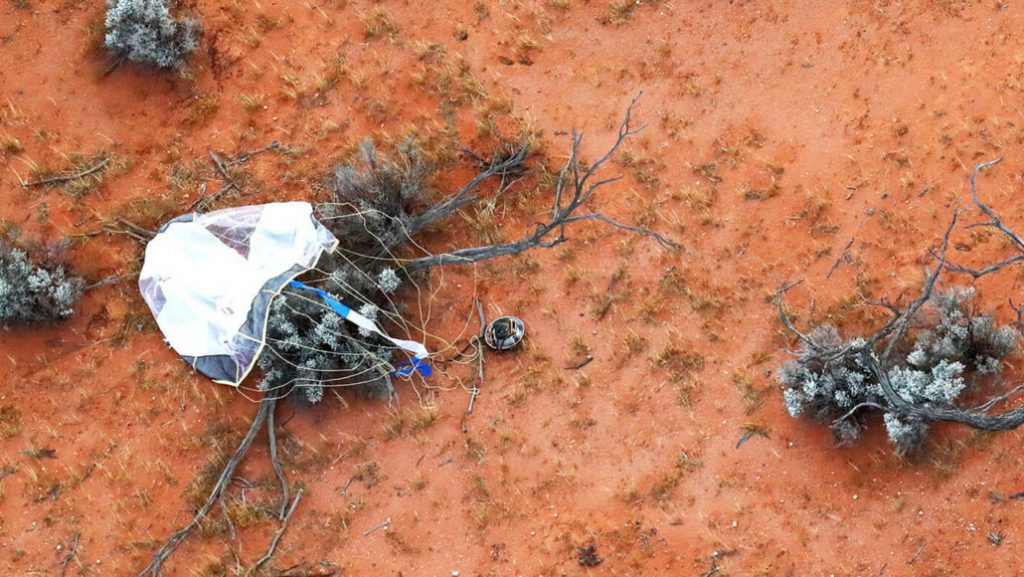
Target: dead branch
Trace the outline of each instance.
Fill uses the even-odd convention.
[[[219,190],[209,196],[200,196],[187,207],[188,212],[198,207],[203,211],[225,194],[233,190],[242,192],[242,188],[230,174],[227,168],[241,164],[262,153],[280,149],[280,142],[275,140],[263,147],[242,152],[232,158],[224,160],[211,149],[208,153],[216,171],[225,182]],[[201,192],[205,192],[205,185]]]
[[[1024,389],[1024,383],[1006,392],[994,397],[971,410],[977,412],[985,413],[992,409],[997,404],[1006,400],[1007,400]]]
[[[481,302],[477,299],[473,299],[475,304],[480,322],[480,327],[477,334],[470,338],[470,344],[474,349],[474,354],[477,364],[477,374],[470,391],[470,399],[462,421],[462,433],[468,432],[467,421],[473,410],[476,398],[479,393],[479,386],[484,382],[484,354],[483,337],[486,326],[486,320]]]
[[[876,343],[888,337],[888,343],[882,356],[882,361],[887,361],[906,330],[911,320],[925,303],[931,298],[936,283],[945,265],[950,236],[957,222],[960,213],[960,209],[956,209],[952,218],[942,239],[937,264],[931,272],[926,269],[926,274],[924,286],[920,295],[900,316],[894,318],[878,333],[871,338],[872,343]]]
[[[281,538],[287,528],[289,520],[293,514],[302,496],[303,492],[301,486],[296,492],[295,497],[287,511],[282,511],[281,521],[281,525],[273,537],[266,553],[261,557],[247,574],[255,574],[274,554]]]
[[[87,291],[104,286],[115,284],[128,280],[136,279],[138,275],[134,274],[125,274],[119,275],[109,276],[85,286],[83,290]]]
[[[479,196],[477,190],[481,184],[492,177],[509,174],[517,170],[521,169],[529,153],[529,147],[524,144],[507,157],[496,162],[487,163],[485,169],[476,176],[460,190],[412,219],[407,226],[409,236],[413,236],[431,224],[452,215],[461,208],[478,200]]]
[[[228,527],[230,537],[232,541],[236,540],[237,536],[236,528],[232,519],[231,518],[226,501],[226,491],[221,493],[220,497],[218,500],[221,510]]]
[[[126,61],[126,58],[122,56],[119,56],[112,61],[104,70],[102,74],[103,77],[109,76],[111,74],[122,64]]]
[[[577,370],[581,369],[591,363],[594,359],[594,357],[590,355],[586,355],[585,357],[573,364],[564,368],[568,370]]]
[[[289,485],[278,457],[276,434],[273,411],[267,415],[267,429],[270,455],[273,468],[281,486],[281,502],[279,507],[278,518],[284,521],[289,499]]]
[[[29,182],[22,182],[22,187],[31,187],[65,183],[71,181],[88,176],[103,169],[110,161],[111,157],[105,157],[95,165],[83,171],[77,173],[65,175],[58,175],[37,181]]]
[[[1024,423],[1024,406],[995,415],[967,410],[952,404],[944,406],[916,404],[906,400],[894,391],[887,373],[873,354],[865,351],[863,359],[879,382],[889,406],[886,410],[910,419],[924,421],[960,423],[975,429],[989,431],[1004,431],[1014,429]]]
[[[907,565],[912,565],[918,558],[925,549],[925,543],[923,540],[918,543],[918,547],[916,551],[912,557],[907,561]]]
[[[565,242],[565,225],[588,220],[599,221],[617,228],[651,237],[664,247],[672,249],[680,247],[677,243],[647,228],[621,223],[599,212],[583,212],[598,189],[620,179],[615,177],[592,181],[593,176],[618,150],[625,140],[638,132],[630,126],[632,110],[639,96],[631,102],[620,126],[616,140],[604,154],[589,166],[584,167],[579,160],[579,149],[583,138],[581,134],[573,132],[569,158],[560,171],[554,194],[550,219],[546,222],[536,223],[533,233],[515,242],[459,249],[452,252],[418,258],[407,263],[404,268],[407,273],[419,269],[454,264],[466,264],[499,257],[514,255],[533,248],[549,248]],[[435,216],[439,209],[449,214],[475,200],[475,196],[461,192],[423,214]],[[488,172],[484,171],[474,182]],[[490,175],[500,173],[494,170]]]
[[[196,529],[211,510],[220,500],[221,496],[230,484],[234,471],[247,454],[258,432],[264,427],[269,415],[273,413],[276,403],[276,398],[272,395],[263,399],[248,431],[233,455],[225,465],[207,500],[188,524],[170,536],[154,555],[150,563],[137,576],[159,577],[163,564],[174,552],[181,543]]]
[[[216,170],[225,181],[226,185],[216,194],[221,194],[227,190],[234,189],[240,191],[242,190],[230,174],[229,174],[225,165],[214,151],[210,150],[208,153]]]
[[[68,565],[73,561],[80,564],[77,559],[80,536],[80,534],[76,532],[73,537],[72,545],[67,554],[62,558],[61,563],[62,567],[61,568],[60,577],[65,577]]]
[[[853,244],[855,240],[854,238],[851,238],[845,247],[842,253],[836,260],[830,269],[830,270],[826,276],[826,278],[831,278],[834,273],[838,268],[844,261],[848,261],[850,257],[848,252],[850,248]]]
[[[967,274],[976,279],[997,272],[1010,265],[1024,260],[1024,240],[1012,230],[1005,225],[999,215],[979,198],[976,187],[976,178],[980,171],[1000,163],[1004,159],[1000,157],[993,160],[976,165],[969,178],[969,186],[973,203],[990,219],[971,226],[994,228],[1006,236],[1017,250],[1023,252],[1007,258],[999,262],[980,269],[973,269],[957,265],[951,263],[946,265],[951,272]]]
[[[224,163],[225,168],[243,163],[262,153],[274,150],[279,150],[281,146],[280,141],[275,140],[263,147],[247,151],[243,151],[230,160]]]
[[[806,346],[814,350],[824,352],[824,350],[807,335],[795,327],[786,310],[784,298],[786,293],[796,287],[802,284],[802,280],[791,283],[782,284],[773,297],[780,320],[784,324],[785,328],[795,335]]]
[[[1016,318],[1015,325],[1017,329],[1019,335],[1024,339],[1024,304],[1018,306],[1013,303],[1012,299],[1010,299],[1009,302],[1010,307],[1016,312]]]
[[[376,526],[371,528],[363,533],[363,536],[366,537],[378,531],[383,530],[387,530],[390,526],[392,522],[392,518],[388,517],[384,522]]]

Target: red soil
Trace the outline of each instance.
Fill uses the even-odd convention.
[[[919,286],[921,260],[957,206],[967,206],[966,177],[973,164],[1001,155],[1007,159],[979,184],[1009,222],[1024,223],[1018,198],[1024,173],[1021,47],[1024,14],[1013,2],[639,2],[617,22],[607,2],[368,2],[202,2],[194,4],[206,30],[187,77],[125,65],[103,77],[101,3],[28,1],[0,6],[0,138],[19,140],[21,150],[0,150],[0,215],[43,241],[92,232],[112,213],[151,225],[188,208],[203,182],[218,189],[206,152],[251,150],[276,139],[293,148],[289,155],[263,154],[248,165],[252,181],[236,204],[314,196],[331,164],[363,138],[443,129],[443,99],[465,144],[483,149],[491,139],[476,128],[482,110],[509,101],[518,122],[502,116],[502,128],[532,123],[553,166],[564,160],[571,127],[587,133],[583,154],[592,159],[606,148],[630,99],[643,90],[635,115],[645,128],[605,172],[627,176],[599,192],[599,209],[626,222],[642,221],[683,243],[678,253],[606,228],[581,227],[567,246],[480,268],[476,287],[491,313],[516,311],[527,322],[528,346],[516,354],[488,356],[487,375],[465,435],[460,428],[467,392],[439,375],[432,390],[402,385],[398,406],[341,392],[313,409],[279,408],[291,478],[306,490],[273,562],[278,567],[332,562],[346,575],[701,575],[718,566],[718,575],[1019,575],[1024,502],[990,500],[1023,490],[1020,432],[983,436],[939,427],[925,453],[911,463],[897,458],[878,430],[854,447],[836,449],[825,426],[787,416],[773,376],[789,344],[766,298],[784,281],[806,280],[791,300],[801,326],[828,320],[855,330],[878,315],[853,306],[857,284],[893,294]],[[66,575],[135,575],[163,539],[192,517],[185,490],[215,453],[210,438],[230,448],[256,409],[251,400],[193,374],[165,347],[131,281],[90,291],[76,317],[59,327],[0,332],[0,403],[15,424],[0,442],[3,465],[18,468],[0,482],[0,575],[57,575],[75,533],[81,540]],[[191,538],[166,565],[166,575],[220,575],[216,565],[236,551],[243,565],[260,558],[276,525],[264,519],[238,533]],[[19,187],[35,165],[60,169],[67,155],[103,151],[120,159],[101,184],[77,201],[57,189]],[[141,247],[125,236],[84,236],[71,254],[70,267],[92,279],[137,271]],[[452,271],[431,306],[447,313],[427,327],[438,335],[455,335],[469,304],[470,271]],[[705,364],[678,382],[653,360],[669,347],[700,354]],[[955,235],[957,260],[972,261],[999,251],[998,239],[962,229]],[[392,37],[365,38],[362,18],[380,6],[398,28]],[[273,478],[262,438],[238,473],[249,480]],[[1004,315],[1006,294],[1022,280],[1012,275],[980,286]],[[514,237],[545,209],[546,198],[535,198],[526,215],[503,223],[505,237]],[[194,162],[204,173],[175,189],[172,167]],[[670,270],[686,280],[689,293],[665,295],[658,289]],[[603,564],[580,567],[576,548],[594,543]],[[611,276],[622,270],[607,314],[597,319]],[[438,188],[452,190],[471,174],[463,167],[443,178]],[[581,370],[565,369],[585,345],[595,360]],[[827,275],[851,238],[852,262]],[[736,448],[745,424],[768,430]],[[644,350],[627,357],[629,334],[647,339]],[[55,457],[34,459],[23,451],[51,447]],[[249,490],[248,499],[272,496],[272,488]],[[445,94],[438,73],[446,72],[455,87]],[[390,518],[389,529],[363,534]]]

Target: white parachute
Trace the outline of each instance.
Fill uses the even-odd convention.
[[[138,286],[168,343],[190,365],[216,382],[238,386],[251,371],[265,344],[267,322],[271,301],[289,284],[316,292],[341,316],[380,335],[415,355],[410,369],[425,374],[427,351],[423,344],[389,338],[372,321],[343,305],[324,292],[294,281],[296,277],[314,267],[324,251],[332,251],[339,245],[338,239],[314,217],[311,205],[305,202],[284,202],[225,209],[203,214],[184,215],[166,223],[148,244]]]

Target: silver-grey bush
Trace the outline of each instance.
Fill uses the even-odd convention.
[[[105,46],[121,58],[162,68],[178,68],[184,65],[189,54],[197,47],[201,28],[197,20],[176,20],[172,18],[167,0],[107,0]]]
[[[903,356],[883,368],[895,392],[906,402],[921,406],[948,407],[967,390],[986,376],[1001,372],[1005,357],[1016,349],[1017,341],[1014,327],[998,325],[991,314],[979,314],[971,304],[977,293],[971,287],[939,293],[926,305],[914,338],[906,337],[898,349]],[[898,415],[889,403],[876,377],[864,361],[865,338],[844,339],[833,326],[822,325],[807,334],[808,340],[796,353],[796,357],[779,368],[778,379],[784,388],[783,397],[786,408],[792,416],[807,416],[831,424],[836,440],[843,443],[858,439],[867,425],[866,413],[857,411],[858,407],[880,410],[890,440],[899,454],[905,454],[919,447],[927,436],[928,426],[925,421]]]
[[[62,266],[47,267],[36,265],[25,252],[0,239],[0,327],[4,328],[19,324],[30,324],[60,320],[70,316],[82,293],[84,282],[79,278],[68,276]]]

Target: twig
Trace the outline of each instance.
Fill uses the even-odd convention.
[[[976,186],[976,177],[983,170],[1000,163],[1003,159],[1000,157],[993,160],[976,165],[969,178],[969,186],[973,203],[990,219],[988,221],[977,223],[971,226],[991,227],[997,229],[1009,239],[1018,251],[1024,251],[1024,240],[1012,230],[1005,225],[999,215],[991,208],[980,200]],[[1024,260],[1024,254],[1017,254],[997,263],[978,270],[951,264],[946,267],[953,272],[969,274],[975,279],[996,272],[1009,265]]]
[[[279,542],[287,528],[289,519],[293,514],[301,498],[303,491],[301,487],[297,489],[295,497],[290,506],[281,518],[281,525],[273,537],[267,551],[247,574],[257,574],[257,572],[274,554]]]
[[[1024,383],[1006,392],[994,397],[971,410],[978,412],[986,412],[999,403],[1010,398],[1011,397],[1024,389]]]
[[[30,187],[57,184],[79,179],[92,174],[104,168],[110,162],[110,157],[106,157],[92,167],[78,173],[67,175],[59,175],[37,181],[29,182],[22,182],[22,187]]]
[[[228,172],[226,167],[215,152],[211,150],[208,153],[213,163],[216,170],[227,183],[225,187],[218,191],[217,195],[219,195],[231,188],[241,191],[241,189]]]
[[[363,533],[363,536],[366,537],[380,530],[387,530],[392,522],[391,517],[387,517],[386,521],[368,530]]]
[[[75,560],[77,563],[77,558],[80,536],[80,534],[76,532],[73,537],[71,548],[61,561],[62,566],[60,574],[60,577],[65,577],[67,568],[71,561]]]
[[[462,424],[461,428],[463,433],[468,432],[467,421],[474,408],[476,398],[479,393],[479,387],[484,381],[484,349],[482,341],[486,326],[486,319],[481,302],[477,299],[473,299],[475,304],[480,322],[480,328],[477,334],[470,338],[471,344],[475,349],[474,355],[477,361],[477,374],[470,392],[470,397],[468,405],[462,420]]]
[[[99,232],[111,234],[125,234],[143,242],[147,242],[156,236],[156,232],[143,228],[128,220],[121,217],[117,217],[116,222],[124,227],[123,229],[118,229],[108,225],[104,225]]]
[[[228,526],[230,538],[233,542],[237,537],[236,529],[233,521],[230,515],[226,502],[226,491],[220,495],[219,502],[220,507],[225,520]]]
[[[566,367],[567,370],[577,370],[583,368],[594,360],[594,356],[588,355],[586,357],[574,364]]]
[[[828,280],[838,268],[842,262],[848,260],[848,252],[849,248],[853,245],[855,239],[852,237],[844,248],[841,254],[836,260],[830,269],[830,270],[826,276]]]
[[[216,153],[211,150],[208,153],[217,172],[225,181],[225,184],[216,192],[208,196],[201,196],[191,203],[186,210],[191,211],[196,210],[201,212],[207,208],[222,196],[232,190],[241,192],[241,188],[228,172],[226,166]]]
[[[884,411],[885,407],[876,403],[870,402],[864,402],[855,406],[846,413],[833,421],[832,428],[836,428],[840,426],[843,421],[850,417],[859,410],[865,408],[872,408]]]
[[[281,145],[279,141],[274,140],[266,146],[256,149],[240,153],[232,159],[224,163],[225,168],[246,162],[253,157],[265,152],[273,150],[279,150]]]
[[[1016,313],[1017,316],[1015,324],[1018,332],[1023,339],[1024,337],[1024,304],[1018,306],[1013,303],[1012,299],[1010,299],[1009,303]]]
[[[925,546],[925,542],[923,540],[918,543],[918,548],[914,554],[907,562],[908,565],[912,565],[921,554],[924,550]]]
[[[791,283],[783,284],[776,292],[773,297],[780,320],[789,331],[797,336],[804,345],[813,350],[822,351],[822,349],[807,335],[797,329],[793,324],[788,314],[785,309],[785,303],[784,298],[786,293],[796,287],[802,284],[802,280]]]
[[[969,183],[972,199],[976,206],[989,217],[990,221],[986,225],[996,228],[1005,234],[1013,243],[1019,249],[1024,249],[1024,241],[1014,232],[1006,226],[996,212],[981,201],[978,196],[976,188],[976,176],[983,170],[1002,162],[1002,157],[983,163],[977,164],[969,177]]]
[[[596,317],[597,320],[601,320],[606,316],[614,301],[612,294],[620,275],[616,273],[611,276],[606,292],[606,296],[601,307],[597,312]]]
[[[242,188],[233,178],[226,168],[246,162],[255,156],[264,152],[280,149],[280,142],[275,140],[266,146],[256,149],[242,152],[232,159],[224,161],[211,149],[208,153],[217,172],[225,181],[225,185],[216,192],[208,196],[201,196],[192,202],[185,210],[192,211],[198,206],[208,207],[223,195],[233,190],[242,192]],[[205,192],[205,187],[201,192]]]
[[[129,274],[110,276],[85,286],[83,290],[87,290],[86,291],[105,286],[136,278],[137,275]]]

